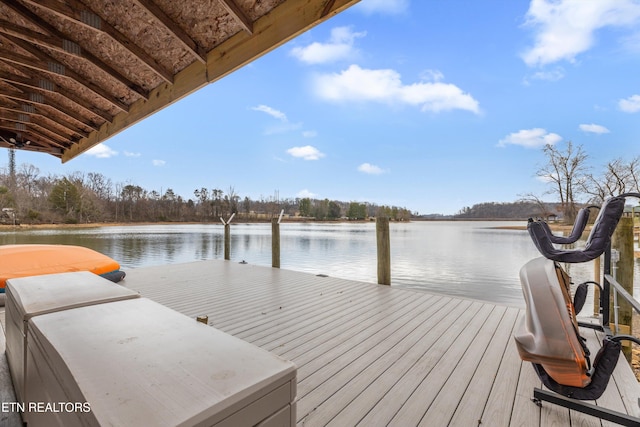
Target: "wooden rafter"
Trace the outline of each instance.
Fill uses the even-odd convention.
[[[38,89],[52,93],[56,93],[93,114],[101,117],[106,121],[112,121],[114,116],[95,107],[72,92],[56,84],[44,75],[34,70],[29,71],[20,66],[14,65],[15,69],[24,74],[28,73],[34,77],[27,78],[11,73],[5,73],[0,71],[0,80],[7,82],[34,89]]]
[[[237,23],[243,27],[244,31],[246,31],[249,35],[253,34],[253,24],[243,11],[237,5],[234,0],[219,0],[222,5],[224,6],[227,11],[234,19]]]
[[[169,70],[162,66],[150,55],[143,49],[126,36],[104,20],[83,2],[79,0],[66,0],[67,4],[63,4],[57,1],[47,0],[24,0],[25,2],[44,9],[61,17],[74,22],[92,30],[100,32],[109,36],[123,48],[128,51],[166,82],[173,83],[173,75]]]
[[[0,119],[0,128],[12,132],[20,142],[24,142],[28,140],[43,147],[57,147],[63,149],[68,146],[62,141],[57,141],[49,137],[25,127],[20,126],[16,126],[16,123]],[[25,139],[24,134],[29,137]]]
[[[37,123],[42,123],[47,121],[51,121],[49,112],[36,104],[28,103],[21,103],[17,108],[5,107],[0,107],[0,111],[5,111],[20,114],[27,114],[32,118],[32,122]],[[54,122],[61,128],[65,129],[65,134],[72,134],[75,140],[81,138],[87,133],[80,129],[72,123],[63,119],[59,119]]]
[[[193,54],[198,61],[204,64],[206,63],[206,54],[202,48],[198,46],[196,42],[176,23],[161,9],[154,3],[150,0],[134,0],[139,6],[147,10],[151,14],[169,31],[176,37],[189,52]]]
[[[0,49],[0,58],[10,62],[15,63],[47,73],[51,73],[72,79],[101,97],[122,111],[128,111],[128,105],[117,99],[102,88],[88,81],[66,66],[50,56],[34,47],[29,43],[10,35],[4,34],[3,37],[36,57],[35,59],[14,53],[5,49]]]
[[[42,116],[38,115],[38,120],[34,122],[32,120],[32,116],[34,114],[5,109],[0,106],[0,119],[2,119],[36,126],[46,130],[54,134],[59,134],[61,130],[48,124],[46,120],[42,120]],[[66,134],[67,138],[73,138],[78,139],[82,137],[80,133],[69,129],[65,129],[67,130]]]
[[[22,5],[16,2],[8,2],[7,5],[12,8],[15,13],[35,25],[49,34],[47,35],[18,26],[4,20],[0,20],[0,32],[14,36],[35,45],[47,48],[65,54],[84,59],[144,98],[148,100],[148,93],[144,89],[98,58],[82,46],[70,39],[67,35],[63,33],[44,21],[31,11]]]
[[[100,127],[83,117],[78,116],[75,112],[71,111],[46,95],[36,92],[23,92],[15,93],[0,89],[0,95],[12,99],[16,101],[42,105],[46,105],[58,111],[67,117],[83,125],[92,129],[96,130]]]

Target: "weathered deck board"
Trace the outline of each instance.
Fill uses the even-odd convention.
[[[369,426],[374,425],[413,426],[545,426],[551,425],[609,426],[597,419],[546,403],[540,408],[530,401],[534,387],[542,386],[530,364],[520,361],[512,336],[524,314],[523,309],[428,293],[225,261],[207,261],[184,264],[142,268],[128,271],[124,285],[139,291],[145,296],[194,318],[199,315],[208,315],[211,325],[295,362],[298,367],[297,421],[299,426]],[[637,400],[640,388],[628,365],[621,359],[605,393],[595,404],[640,416]],[[600,337],[595,331],[584,329],[593,353],[598,350]]]
[[[277,269],[219,261],[209,261],[179,265],[137,269],[128,272],[125,284],[146,296],[192,317],[207,313],[211,325],[294,361],[298,367],[298,426],[399,425],[459,426],[484,425],[499,426],[608,425],[594,418],[546,403],[540,408],[531,402],[533,388],[542,386],[529,363],[520,362],[512,336],[523,315],[524,310],[476,301]],[[640,389],[628,365],[621,362],[607,391],[597,404],[640,415],[636,402]],[[599,337],[587,329],[591,347],[597,350]]]

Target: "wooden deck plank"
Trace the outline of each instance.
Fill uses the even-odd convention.
[[[481,366],[482,356],[490,345],[496,334],[503,331],[498,329],[507,308],[495,306],[492,311],[490,316],[485,322],[451,373],[424,415],[418,425],[422,426],[439,425],[449,425],[452,417],[459,405],[474,375],[478,372],[482,378],[487,378],[482,374],[487,366]],[[475,396],[478,400],[482,399]]]
[[[590,403],[607,408],[626,413],[626,409],[615,384],[613,377],[610,380],[610,384],[600,398],[596,401]],[[587,343],[591,353],[591,360],[593,361],[601,346],[602,338],[603,334],[592,329],[585,328],[581,328],[580,332],[583,337],[587,338]],[[573,422],[586,417],[590,418],[591,425],[607,427],[613,427],[617,425],[606,421],[602,421],[598,419],[584,415],[580,415],[576,414],[576,411],[571,411],[571,418]]]
[[[390,388],[403,371],[408,370],[411,363],[440,337],[439,329],[444,332],[451,321],[450,317],[459,315],[462,309],[451,312],[448,305],[443,305],[430,313],[425,309],[422,314],[427,317],[419,319],[419,323],[395,345],[391,347],[383,355],[371,357],[353,364],[353,369],[346,369],[340,372],[342,377],[337,376],[331,379],[332,383],[326,382],[320,387],[325,389],[325,397],[329,395],[322,405],[333,409],[329,411],[316,410],[303,421],[312,425],[326,425],[329,421],[331,425],[355,425],[368,411],[372,405],[370,399],[356,400],[364,391],[372,389],[372,384],[377,382],[374,388],[379,396],[385,392],[383,385],[379,380],[389,372],[393,371],[392,382],[386,382],[386,390]],[[340,417],[336,418],[335,414],[343,408],[348,409],[339,413]]]
[[[267,336],[262,341],[258,340],[253,343],[269,350],[280,348],[278,352],[283,354],[288,351],[304,346],[315,348],[323,342],[344,332],[349,328],[354,328],[361,324],[363,316],[367,316],[370,318],[382,316],[385,306],[381,306],[374,300],[369,300],[364,304],[356,304],[348,310],[342,310],[329,318],[319,319],[315,318],[310,322],[300,323],[297,329],[293,330],[281,338],[269,341]],[[390,305],[403,304],[410,302],[410,298],[396,298],[394,296],[390,298]],[[315,343],[310,343],[314,338],[318,338]]]
[[[534,404],[531,400],[533,396],[533,387],[541,387],[541,383],[530,363],[526,362],[520,362],[520,368],[515,395],[507,423],[503,425],[518,426],[547,427],[541,423],[542,415],[541,408]],[[519,358],[516,350],[514,355]]]
[[[464,338],[464,334],[474,330],[473,326],[479,324],[474,315],[480,313],[480,321],[483,315],[488,315],[487,307],[481,304],[474,303],[467,306],[457,303],[455,308],[464,310],[461,315],[451,309],[451,316],[441,323],[445,329],[434,331],[435,342],[425,349],[423,354],[419,358],[412,362],[410,368],[395,380],[393,385],[387,394],[388,398],[383,401],[378,401],[368,414],[364,417],[358,425],[373,425],[377,423],[384,425],[391,422],[427,376],[431,375],[436,368],[438,363],[443,359],[456,340],[460,343]],[[424,394],[420,399],[420,404],[414,409],[425,411],[431,401]]]
[[[374,304],[379,297],[375,290],[368,292],[360,292],[349,295],[344,295],[340,292],[329,293],[319,301],[317,299],[311,304],[298,305],[293,308],[287,308],[277,315],[270,318],[269,323],[257,321],[245,325],[243,329],[226,329],[230,333],[240,336],[244,339],[260,346],[282,337],[290,336],[293,332],[311,324],[316,324],[327,322],[336,317],[340,316],[347,308],[351,311],[357,310],[364,306],[368,306],[373,300]]]
[[[492,390],[496,387],[496,383],[499,379],[497,373],[509,347],[513,345],[511,337],[520,310],[513,308],[508,308],[505,313],[480,361],[475,373],[458,404],[449,425],[470,426],[482,424],[483,414]],[[489,423],[486,425],[498,425]]]
[[[474,342],[474,338],[481,336],[480,332],[495,306],[483,305],[471,324],[467,325],[458,336],[446,336],[446,339],[452,339],[452,344],[426,377],[423,377],[418,386],[409,397],[401,408],[390,422],[396,425],[418,425],[424,417],[426,412],[436,401],[443,388],[456,368],[460,365],[464,355],[468,354],[469,345]]]
[[[335,380],[334,375],[343,374],[346,368],[352,368],[358,370],[370,360],[378,357],[394,347],[408,332],[414,329],[417,325],[430,317],[434,309],[438,313],[440,307],[433,306],[417,313],[407,312],[402,316],[394,319],[383,328],[377,328],[373,334],[367,331],[359,338],[346,341],[336,346],[332,343],[328,343],[326,350],[323,354],[304,364],[299,367],[298,394],[300,398],[299,404],[304,408],[311,399],[303,400],[307,394],[313,392],[314,401],[320,400],[317,395],[325,392],[325,388],[318,391],[318,386],[329,380]],[[339,385],[337,381],[332,387]],[[337,377],[343,378],[347,374]]]
[[[416,299],[406,306],[398,308],[384,317],[379,319],[371,318],[363,319],[360,327],[351,332],[338,336],[333,340],[325,342],[314,349],[295,358],[298,368],[298,384],[303,386],[304,391],[304,379],[321,369],[325,369],[324,373],[329,373],[328,369],[338,369],[338,364],[332,365],[335,361],[344,359],[344,354],[355,356],[356,352],[375,347],[378,342],[392,335],[411,320],[414,315],[414,310],[420,306],[420,300]]]

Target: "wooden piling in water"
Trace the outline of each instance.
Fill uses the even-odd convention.
[[[272,268],[280,268],[280,235],[279,218],[272,218]]]
[[[230,225],[229,223],[225,223],[224,228],[224,259],[226,260],[230,260]]]
[[[378,284],[391,285],[390,239],[389,228],[389,218],[385,217],[376,217],[377,261],[377,268]]]

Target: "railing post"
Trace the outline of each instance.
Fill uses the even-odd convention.
[[[377,251],[377,268],[378,284],[391,285],[390,239],[389,230],[389,218],[387,217],[378,216],[376,219],[376,229]]]
[[[615,279],[629,294],[633,295],[634,263],[633,224],[633,218],[623,217],[619,222],[612,238],[612,245],[619,251],[619,260],[616,265],[616,270]],[[632,326],[632,308],[625,300],[619,298],[620,305],[618,312],[619,328],[614,332],[617,334],[632,335],[631,324]],[[629,361],[631,353],[630,347],[625,347],[624,351]]]

